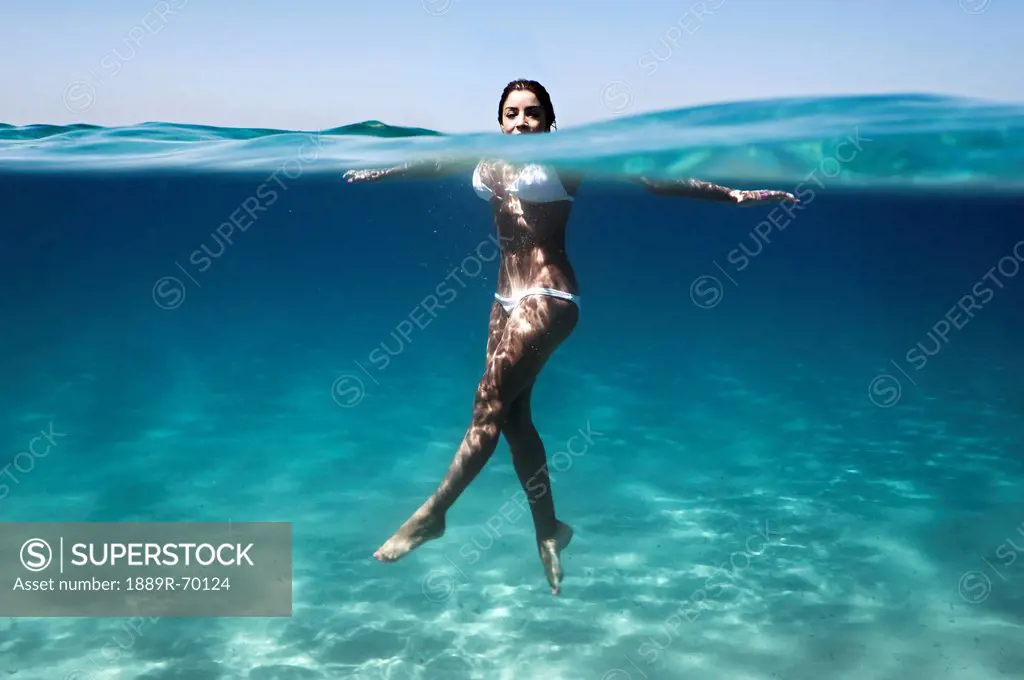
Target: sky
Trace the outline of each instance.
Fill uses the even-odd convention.
[[[117,127],[151,121],[314,131],[367,120],[453,132],[497,131],[497,99],[507,81],[526,77],[542,82],[551,94],[560,128],[627,115],[713,103],[778,97],[913,92],[1024,102],[1024,0],[444,0],[105,0],[94,4],[68,0],[9,1],[4,8],[0,36],[0,122],[17,125],[86,123]]]

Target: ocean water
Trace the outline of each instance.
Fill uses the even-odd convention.
[[[232,130],[154,123],[126,129],[0,126],[0,357],[0,516],[5,521],[281,521],[293,523],[293,612],[283,618],[8,618],[0,620],[0,667],[12,678],[161,680],[370,678],[411,679],[985,680],[1024,677],[1024,386],[1024,199],[1024,107],[915,95],[732,104],[623,118],[524,140],[395,128],[373,122],[320,131]],[[446,535],[393,564],[379,564],[371,554],[435,488],[465,430],[483,359],[497,267],[489,207],[471,191],[468,177],[349,186],[342,172],[419,157],[487,155],[548,161],[590,171],[574,206],[567,245],[582,288],[581,322],[542,372],[533,395],[534,419],[547,447],[557,514],[575,528],[560,597],[549,594],[505,442],[448,515]],[[652,195],[622,179],[641,173],[788,190],[804,199],[799,209],[743,208]],[[51,442],[44,454],[23,454],[37,435]]]

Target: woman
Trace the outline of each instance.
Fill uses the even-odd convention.
[[[482,161],[476,165],[471,179],[477,195],[491,203],[502,251],[496,295],[491,309],[485,371],[475,394],[471,423],[438,490],[373,554],[379,561],[395,561],[425,542],[444,534],[446,512],[482,469],[495,450],[499,434],[503,434],[511,450],[514,466],[530,504],[540,558],[553,594],[557,595],[563,576],[559,555],[572,538],[572,528],[556,519],[546,461],[546,451],[531,418],[531,394],[537,376],[549,358],[574,330],[579,316],[577,282],[565,251],[565,229],[581,176],[558,175],[553,168],[534,164],[514,166],[501,161]],[[499,100],[498,121],[504,135],[550,132],[556,125],[555,113],[547,90],[537,81],[519,80],[508,83]],[[639,178],[648,189],[656,193],[746,205],[796,199],[789,193],[774,191],[739,191],[699,181],[657,182]],[[377,181],[388,178],[438,177],[470,170],[464,163],[417,162],[386,169],[356,170],[344,173],[349,182]]]

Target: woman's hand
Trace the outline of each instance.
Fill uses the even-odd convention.
[[[790,201],[797,203],[801,202],[792,194],[784,191],[764,190],[731,190],[730,195],[736,204],[742,207],[749,207],[763,204]]]
[[[387,175],[389,169],[368,169],[364,170],[350,170],[344,173],[343,177],[348,183],[359,182],[369,182],[378,181]]]

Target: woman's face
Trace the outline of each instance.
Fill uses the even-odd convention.
[[[529,91],[522,90],[511,92],[505,101],[502,110],[502,130],[504,134],[518,134],[544,132],[548,130],[548,124],[544,110],[539,100],[535,94]]]

